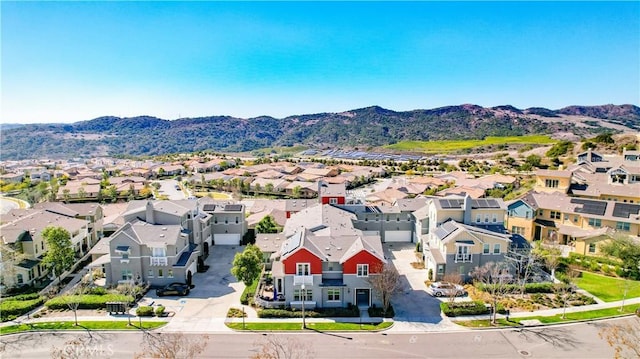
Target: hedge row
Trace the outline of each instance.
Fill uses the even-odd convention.
[[[357,307],[353,306],[349,308],[327,308],[311,310],[305,310],[305,317],[315,318],[326,317],[359,317],[359,311]],[[302,310],[270,309],[263,309],[258,312],[258,317],[263,318],[302,318]]]
[[[258,285],[260,281],[259,279],[255,279],[251,285],[250,286],[246,286],[241,296],[240,302],[244,305],[252,305],[253,303],[253,299],[257,290]]]
[[[97,309],[106,308],[106,302],[134,302],[134,297],[120,294],[113,294],[99,295],[87,294],[89,295],[71,296],[75,298],[69,300],[79,300],[79,304],[78,309]],[[67,300],[68,296],[58,296],[44,303],[46,307],[53,310],[62,309],[68,309]]]
[[[21,294],[13,296],[11,296],[0,299],[0,302],[9,301],[20,301],[31,300],[40,298],[40,294],[38,292],[34,292],[34,293]]]
[[[442,302],[440,305],[442,312],[446,315],[450,317],[469,315],[477,315],[488,314],[489,310],[483,301],[474,301],[472,302],[464,302],[454,303]]]
[[[7,299],[0,302],[0,320],[5,321],[12,320],[19,316],[24,314],[36,308],[44,303],[44,298],[38,296],[34,299],[23,299],[21,300]]]
[[[368,313],[370,317],[381,317],[392,318],[396,315],[394,311],[393,306],[390,305],[386,313],[387,314],[383,313],[383,308],[379,307],[373,307],[373,306],[368,308]]]
[[[554,293],[554,283],[528,283],[524,285],[525,289],[525,293]],[[521,286],[517,284],[506,284],[505,287],[505,292],[510,293],[521,293]],[[486,292],[494,285],[480,284],[476,287],[481,290]]]

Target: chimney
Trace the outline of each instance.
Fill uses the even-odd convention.
[[[464,201],[464,206],[463,223],[468,225],[471,224],[472,218],[471,212],[472,208],[472,201],[471,197],[467,194],[465,192]]]
[[[151,224],[155,224],[154,212],[154,208],[152,203],[149,199],[149,201],[147,201],[146,210],[146,214],[145,218],[146,222]]]

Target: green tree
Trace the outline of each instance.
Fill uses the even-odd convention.
[[[613,138],[611,133],[604,133],[600,134],[594,138],[594,141],[600,143],[605,143],[610,144],[615,142]]]
[[[250,286],[255,280],[257,280],[262,268],[262,253],[256,245],[249,244],[242,253],[236,253],[232,265],[231,272],[235,277],[243,282],[246,286]]]
[[[274,188],[273,184],[271,183],[267,183],[265,186],[265,188],[266,192],[270,193],[273,192]]]
[[[295,186],[292,190],[292,194],[294,198],[300,198],[301,194],[301,187],[299,186]]]
[[[640,279],[640,244],[639,244],[627,236],[616,236],[611,242],[600,245],[600,250],[605,254],[612,257],[621,259],[623,263],[622,265],[625,270],[626,276],[636,280]]]
[[[541,157],[537,155],[533,154],[528,156],[527,156],[525,160],[525,163],[529,164],[533,167],[539,167],[541,163]]]
[[[43,258],[42,263],[49,268],[58,279],[66,270],[70,269],[75,262],[75,252],[70,238],[70,233],[65,229],[61,227],[56,227],[48,226],[42,232],[42,236],[47,244],[47,250]]]
[[[264,217],[256,224],[256,228],[255,228],[257,233],[275,233],[279,232],[279,228],[273,217],[270,215],[268,215]]]

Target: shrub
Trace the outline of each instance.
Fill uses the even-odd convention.
[[[242,309],[234,308],[230,308],[227,313],[227,318],[240,318],[245,317],[247,316],[245,312],[242,311]]]
[[[433,270],[431,267],[428,271],[428,280],[431,281],[433,280]]]
[[[483,301],[474,301],[472,302],[460,302],[454,303],[442,302],[440,305],[442,312],[446,315],[451,317],[469,315],[475,315],[488,314],[489,310]]]
[[[383,316],[383,308],[379,307],[372,307],[368,308],[368,313],[370,317],[382,317],[391,318],[395,316],[394,308],[390,305],[387,311]]]
[[[0,302],[9,301],[18,301],[31,300],[40,298],[40,297],[39,293],[35,292],[34,293],[30,293],[15,295],[16,296],[7,297],[0,299]]]
[[[107,290],[103,287],[91,287],[87,292],[87,294],[99,295],[103,295],[107,294]]]
[[[261,318],[302,318],[302,311],[295,310],[277,309],[263,309],[258,311],[258,317]],[[305,313],[305,317],[318,317],[318,313],[316,311],[308,310]]]
[[[253,302],[259,281],[261,280],[257,279],[253,281],[253,282],[250,286],[246,286],[241,296],[240,302],[244,305],[253,305]]]
[[[153,316],[154,312],[154,311],[153,307],[149,306],[141,306],[136,309],[136,315],[141,317],[146,316]]]
[[[12,320],[21,315],[25,314],[41,305],[44,301],[43,297],[38,296],[34,299],[24,299],[18,300],[10,299],[6,299],[0,302],[0,318],[3,322],[5,321]]]
[[[78,309],[99,309],[106,308],[106,302],[128,302],[130,303],[134,301],[134,297],[120,294],[114,294],[98,295],[88,294],[79,296],[80,298]],[[59,296],[47,301],[44,305],[49,309],[55,310],[58,309],[68,309],[67,303],[65,300],[64,296]]]
[[[320,308],[312,310],[305,310],[305,317],[315,318],[324,317],[359,317],[359,310],[355,305],[347,308]],[[263,309],[258,312],[258,317],[263,318],[302,318],[302,311],[293,309],[292,310],[282,309]]]
[[[165,307],[163,306],[159,306],[155,308],[155,315],[159,317],[163,316],[165,313]]]

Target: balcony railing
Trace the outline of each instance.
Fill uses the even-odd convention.
[[[472,254],[462,254],[458,253],[455,257],[455,262],[471,262],[472,260]]]
[[[293,282],[293,286],[300,285],[305,285],[312,286],[313,284],[313,276],[311,275],[294,275]]]
[[[168,264],[168,258],[166,257],[150,257],[150,266],[167,266]]]

